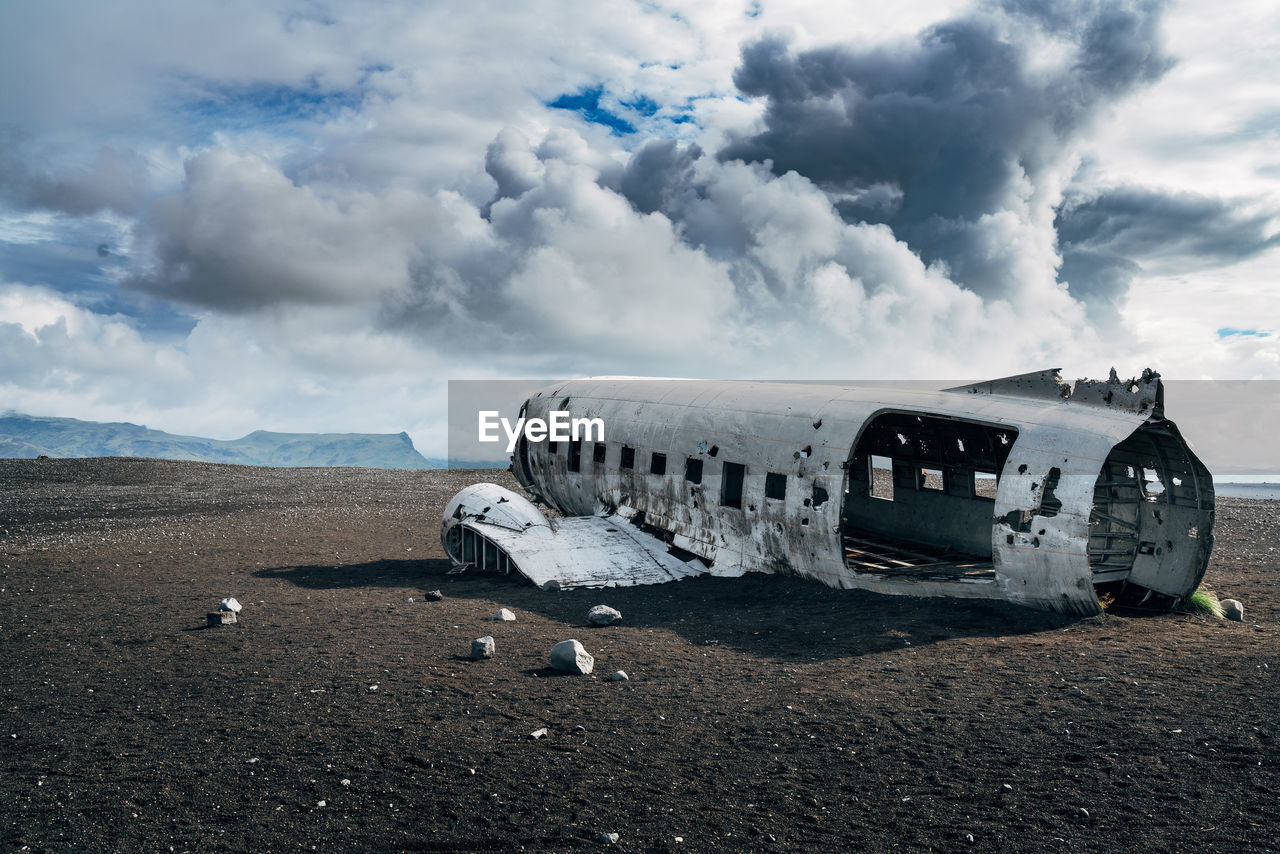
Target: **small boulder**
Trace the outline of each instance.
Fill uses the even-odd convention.
[[[618,843],[620,836],[617,832],[608,832],[599,834],[599,842],[602,844],[614,844]]]
[[[591,608],[587,617],[587,622],[592,625],[597,626],[607,626],[621,621],[622,617],[621,613],[617,610],[611,607],[604,605],[598,605]]]
[[[512,611],[506,608],[502,608],[494,615],[485,619],[492,621],[500,621],[507,622],[516,620],[516,617]]]
[[[608,677],[608,681],[614,682],[629,681],[629,675],[623,670],[616,671]]]
[[[233,624],[237,622],[237,616],[234,611],[220,610],[215,612],[211,612],[207,614],[207,626],[212,627]]]
[[[425,595],[425,599],[429,601],[442,601],[445,595],[439,589],[435,589],[427,592]]]
[[[1243,621],[1244,617],[1244,610],[1243,605],[1239,600],[1231,599],[1220,600],[1224,617],[1229,620],[1236,621]]]
[[[550,660],[551,665],[555,670],[582,675],[590,674],[594,666],[594,659],[576,639],[569,639],[554,645],[551,651]]]
[[[471,659],[476,660],[492,658],[495,653],[495,639],[491,636],[487,636],[473,640],[471,650]]]
[[[227,597],[222,600],[219,606],[219,610],[223,611],[227,611],[238,614],[242,610],[242,606],[234,597]]]

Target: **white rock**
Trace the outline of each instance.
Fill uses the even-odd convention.
[[[471,658],[475,660],[485,659],[493,657],[495,652],[495,639],[491,636],[487,636],[473,640],[471,650]]]
[[[1243,621],[1244,617],[1244,609],[1242,604],[1239,600],[1231,599],[1221,600],[1221,605],[1226,619],[1234,621]]]
[[[548,729],[544,727],[545,728],[540,728],[530,733],[530,737],[536,740],[542,739],[548,735]]]
[[[590,674],[594,666],[594,659],[577,639],[571,639],[560,642],[553,646],[550,656],[551,665],[555,670],[583,675]]]
[[[242,606],[234,597],[227,597],[222,600],[219,606],[220,610],[236,613],[240,612],[242,610]]]
[[[587,617],[587,622],[592,625],[601,626],[610,625],[621,621],[622,617],[621,613],[617,610],[611,607],[604,605],[598,605],[591,608]]]
[[[600,844],[615,844],[620,840],[620,835],[615,832],[610,832],[608,833],[601,833],[599,837]]]
[[[515,614],[510,610],[506,608],[502,608],[493,616],[485,618],[490,621],[498,621],[507,622],[516,620]]]
[[[316,806],[319,807],[323,807],[327,806],[327,801],[325,800],[321,800],[317,802]]]
[[[608,677],[608,681],[614,682],[629,681],[629,675],[623,670],[616,671]]]

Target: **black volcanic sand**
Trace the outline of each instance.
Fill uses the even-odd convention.
[[[621,851],[1209,851],[1276,850],[1280,833],[1277,502],[1222,499],[1209,586],[1246,604],[1246,622],[1130,613],[1077,622],[1013,606],[880,596],[782,577],[702,578],[662,587],[547,593],[515,580],[451,574],[437,539],[440,510],[456,489],[484,478],[514,486],[505,472],[253,468],[141,460],[0,461],[0,838],[6,851],[576,850],[602,847],[601,833],[618,833]],[[548,649],[565,638],[579,638],[597,658],[593,677],[556,676],[548,668]],[[205,615],[229,594],[245,604],[239,625],[207,630]],[[622,610],[621,626],[588,629],[586,611],[603,602]],[[468,661],[471,639],[494,635],[496,659]],[[501,606],[516,611],[515,623],[485,622]],[[632,681],[605,681],[618,668]]]

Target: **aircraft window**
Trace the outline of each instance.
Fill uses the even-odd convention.
[[[785,474],[773,472],[766,473],[765,488],[765,497],[769,499],[781,500],[785,500],[787,478]]]
[[[603,442],[594,442],[593,457],[593,463],[598,464],[602,464],[606,462],[607,445]]]
[[[568,471],[573,472],[581,472],[581,456],[582,444],[581,440],[570,440],[569,444],[568,459]]]
[[[666,454],[654,452],[651,455],[650,473],[657,475],[665,475],[666,469]]]
[[[998,478],[996,472],[978,471],[974,474],[975,480],[975,495],[980,498],[995,499],[998,485]]]
[[[696,484],[702,483],[703,475],[703,460],[690,457],[686,460],[685,473],[685,477],[686,481]]]
[[[893,501],[893,483],[892,474],[893,462],[892,458],[876,455],[869,455],[870,489],[870,497]]]
[[[944,487],[944,478],[943,471],[939,469],[921,467],[919,473],[919,488],[923,490],[943,491]]]
[[[742,508],[742,497],[746,466],[741,464],[726,462],[723,466],[721,488],[721,505],[726,507],[737,508]]]
[[[635,453],[635,449],[624,445],[621,450],[621,455],[620,466],[624,469],[634,469]]]

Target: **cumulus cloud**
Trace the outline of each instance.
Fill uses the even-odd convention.
[[[1187,364],[1184,341],[1202,342],[1213,366],[1239,363],[1265,373],[1278,339],[1214,335],[1249,321],[1243,296],[1206,321],[1177,302],[1125,296],[1211,285],[1152,278],[1246,261],[1259,283],[1276,246],[1265,197],[1210,199],[1078,166],[1104,160],[1093,131],[1171,75],[1162,4],[1131,0],[932,2],[896,7],[636,3],[602,7],[552,1],[491,16],[461,2],[381,6],[374,16],[351,4],[235,3],[214,11],[127,0],[108,13],[90,6],[74,17],[29,3],[0,26],[0,71],[25,84],[0,91],[0,112],[23,131],[0,144],[0,274],[14,282],[0,311],[5,394],[37,411],[127,417],[130,399],[174,429],[228,435],[254,428],[410,430],[423,443],[446,378],[597,373],[837,378],[1004,374],[1063,362],[1084,374],[1152,357],[1158,366]],[[51,63],[33,46],[58,40],[64,62]]]
[[[1280,236],[1274,229],[1275,215],[1250,210],[1248,202],[1138,187],[1121,187],[1100,190],[1089,194],[1071,194],[1059,209],[1054,223],[1062,249],[1061,280],[1071,283],[1072,291],[1082,295],[1101,321],[1103,308],[1112,309],[1122,304],[1133,279],[1144,270],[1156,274],[1192,271],[1233,264],[1250,259],[1280,245]]]
[[[108,146],[101,146],[83,163],[67,163],[55,154],[39,151],[28,136],[16,128],[0,125],[0,200],[20,209],[48,210],[79,216],[109,210],[128,215],[135,212],[145,193],[146,163],[136,152]]]
[[[157,200],[148,222],[151,245],[149,264],[130,281],[135,287],[170,298],[229,311],[242,311],[283,302],[334,304],[367,301],[393,293],[407,284],[407,269],[416,234],[453,226],[439,205],[415,193],[390,191],[380,196],[357,190],[327,195],[294,183],[271,164],[256,156],[213,148],[187,161],[185,185],[180,193]]]
[[[1171,64],[1159,45],[1159,4],[1083,0],[1066,4],[1006,3],[1001,9],[982,8],[933,27],[902,43],[861,48],[843,45],[793,52],[783,37],[768,37],[745,47],[734,81],[745,94],[767,99],[763,131],[727,144],[718,157],[768,163],[776,174],[794,170],[840,198],[840,210],[851,221],[884,222],[928,263],[943,263],[954,279],[980,295],[1012,298],[1029,291],[1051,296],[1052,282],[1044,278],[1054,264],[1053,208],[1073,166],[1074,143],[1095,117],[1136,88],[1156,80]]]

